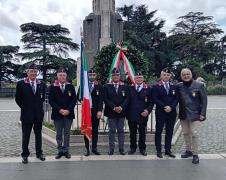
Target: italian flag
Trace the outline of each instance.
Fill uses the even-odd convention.
[[[88,73],[88,67],[86,57],[86,53],[85,46],[83,41],[81,41],[81,65],[80,84],[80,90],[79,94],[81,101],[82,108],[82,112],[81,131],[90,141],[92,137],[92,129],[91,110],[91,96],[89,88]]]
[[[135,76],[135,72],[133,67],[131,63],[125,55],[124,53],[128,51],[127,45],[123,45],[122,42],[119,42],[116,46],[116,48],[118,51],[114,57],[113,61],[110,68],[109,77],[108,76],[109,81],[111,81],[112,71],[114,68],[119,69],[120,63],[121,58],[123,60],[124,70],[127,74],[130,79],[131,82],[134,83],[135,83],[134,76]]]

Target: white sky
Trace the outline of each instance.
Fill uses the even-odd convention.
[[[47,24],[60,24],[63,26],[68,28],[71,32],[70,36],[75,43],[80,43],[80,28],[82,24],[83,19],[92,11],[92,0],[0,0],[0,45],[17,45],[21,46],[20,39],[22,34],[19,30],[19,26],[24,23],[33,22]],[[148,5],[150,11],[158,9],[157,17],[164,19],[166,22],[164,29],[165,32],[168,32],[174,25],[177,21],[177,17],[184,15],[191,11],[199,11],[204,12],[205,15],[209,15],[214,16],[214,20],[219,24],[222,29],[226,32],[226,0],[116,0],[116,7],[124,6],[124,4],[129,5],[133,4],[135,5],[144,4]],[[79,56],[79,52],[76,52],[72,54],[73,59],[74,58]]]

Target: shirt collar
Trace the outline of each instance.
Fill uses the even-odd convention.
[[[118,87],[119,83],[117,83],[113,82],[114,87],[116,84]]]
[[[137,90],[138,85],[141,90],[143,87],[143,83],[139,85],[137,84],[136,83],[136,88]]]
[[[63,84],[63,87],[65,87],[65,83],[60,83],[59,81],[60,88]]]
[[[35,86],[36,84],[36,79],[33,81],[31,79],[29,79],[29,83],[32,84],[32,81],[34,84]]]

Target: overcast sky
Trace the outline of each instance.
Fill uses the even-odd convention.
[[[0,0],[0,45],[17,45],[21,46],[20,39],[22,35],[19,30],[19,26],[24,23],[31,22],[41,23],[46,24],[60,24],[63,26],[68,28],[71,32],[71,37],[75,42],[79,43],[80,39],[80,28],[82,24],[83,19],[92,11],[92,0]],[[214,20],[219,24],[222,29],[226,32],[226,0],[116,0],[116,7],[120,7],[125,4],[130,5],[132,4],[137,5],[141,4],[146,4],[150,10],[154,10],[158,9],[157,17],[164,19],[166,22],[164,29],[167,33],[174,25],[177,21],[177,17],[185,14],[190,11],[200,11],[205,13],[205,15],[209,15],[214,16]],[[79,53],[76,53],[72,56],[77,57]]]

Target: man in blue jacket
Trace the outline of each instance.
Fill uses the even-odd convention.
[[[115,137],[116,131],[117,129],[119,148],[119,152],[121,155],[125,155],[124,146],[124,122],[126,114],[126,110],[129,102],[129,96],[128,87],[124,85],[125,84],[120,81],[120,73],[118,69],[114,68],[112,71],[112,82],[109,83],[104,86],[104,98],[105,106],[104,115],[108,117],[109,127],[109,155],[113,155],[114,154],[115,142]]]
[[[57,75],[57,79],[50,88],[49,98],[49,102],[52,107],[52,113],[51,117],[53,121],[54,119],[54,123],[56,130],[56,139],[58,147],[58,154],[56,155],[56,159],[62,158],[63,154],[67,159],[71,158],[71,154],[69,153],[70,131],[73,120],[75,117],[74,112],[74,108],[76,104],[77,100],[76,94],[74,86],[67,81],[67,74],[65,70],[66,69],[60,68],[58,71]]]
[[[144,78],[142,73],[138,72],[135,76],[135,84],[133,84],[129,87],[130,97],[131,97],[129,103],[127,111],[127,115],[128,123],[130,131],[130,151],[127,153],[131,155],[135,153],[137,148],[137,130],[139,133],[139,148],[140,152],[143,156],[147,156],[146,147],[145,140],[146,142],[146,131],[149,114],[150,114],[153,108],[153,104],[151,96],[151,89],[148,85],[144,83]]]
[[[177,87],[177,86],[172,83],[171,80],[171,73],[169,69],[170,68],[166,68],[161,71],[161,78],[157,85],[154,86],[153,91],[153,99],[156,105],[156,112],[155,110],[156,118],[156,125],[155,140],[155,144],[157,152],[157,157],[162,158],[163,158],[162,153],[161,141],[162,133],[164,127],[165,125],[165,155],[167,155],[170,157],[175,158],[175,156],[171,151],[171,144],[174,128],[175,123],[177,114],[176,109],[177,103],[178,105],[179,97]]]
[[[21,109],[21,115],[20,119],[22,124],[22,154],[21,152],[22,159],[22,163],[27,164],[28,162],[28,157],[30,154],[28,147],[30,139],[30,136],[32,128],[33,128],[35,135],[35,141],[36,157],[42,161],[45,161],[45,156],[43,155],[42,146],[42,125],[44,114],[43,107],[43,103],[45,99],[45,84],[39,80],[37,78],[38,70],[35,64],[31,64],[27,70],[27,77],[23,80],[19,81],[17,84],[16,91],[15,100],[17,104]]]

